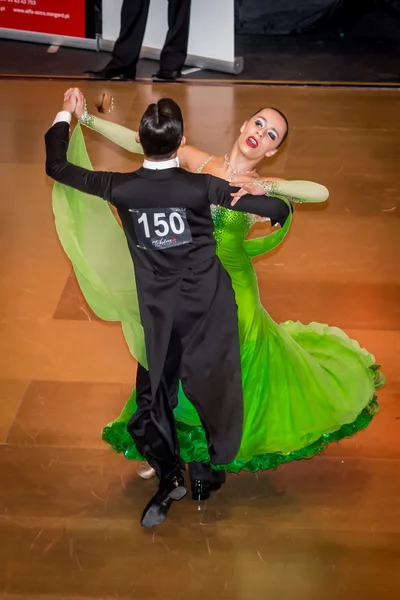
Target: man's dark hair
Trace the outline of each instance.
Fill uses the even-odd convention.
[[[177,103],[169,98],[164,98],[155,103],[150,104],[144,113],[140,122],[139,131],[140,140],[145,156],[151,159],[159,160],[170,158],[178,149],[182,140],[183,134],[183,119],[181,110]]]
[[[262,108],[257,111],[253,114],[251,118],[255,116],[263,110],[272,110],[278,113],[283,119],[286,125],[286,130],[279,142],[278,147],[285,141],[289,133],[289,123],[287,118],[283,112],[278,109],[274,107],[265,107],[267,108]]]

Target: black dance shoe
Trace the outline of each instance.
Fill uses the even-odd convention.
[[[220,489],[223,483],[218,483],[208,482],[201,480],[196,479],[191,481],[192,498],[194,501],[201,502],[207,500],[210,496],[212,491],[216,491]]]
[[[179,501],[186,495],[187,491],[185,485],[185,481],[180,470],[176,469],[165,479],[161,481],[157,492],[150,501],[144,510],[141,521],[141,526],[148,528],[156,526],[162,523],[166,518],[173,501]]]
[[[179,71],[169,71],[160,69],[157,73],[152,76],[154,82],[173,82],[180,77],[181,77],[181,72]]]
[[[126,72],[123,68],[115,66],[107,66],[97,71],[85,71],[85,74],[93,79],[102,80],[109,80],[117,78],[123,81],[132,81],[136,79],[136,73]]]

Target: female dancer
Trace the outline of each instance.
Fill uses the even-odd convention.
[[[237,300],[245,413],[242,443],[235,461],[223,467],[230,472],[274,468],[284,462],[314,456],[330,443],[352,435],[367,426],[379,408],[374,391],[385,383],[373,357],[340,329],[317,323],[306,325],[289,321],[278,324],[273,321],[260,302],[256,275],[250,259],[274,248],[280,243],[290,227],[290,217],[284,227],[265,237],[248,240],[244,239],[256,220],[251,216],[217,207],[213,211],[218,254],[232,281]],[[121,321],[130,350],[141,363],[146,365],[138,316],[132,313],[135,292],[134,283],[120,250],[120,264],[116,261],[99,272],[98,261],[90,261],[90,250],[95,255],[101,244],[111,242],[116,249],[116,223],[110,212],[98,215],[98,202],[91,207],[89,198],[71,197],[69,191],[55,185],[54,206],[57,228],[63,245],[74,266],[82,290],[92,308],[102,318]],[[263,158],[272,156],[286,137],[288,129],[285,117],[276,109],[262,109],[244,123],[233,147],[224,157],[212,156],[188,145],[179,152],[181,166],[193,171],[208,173],[229,180],[239,175],[241,180],[256,176],[256,166]],[[178,407],[175,412],[182,458],[187,462],[209,463],[205,434],[196,411],[180,389]],[[126,424],[135,409],[135,390],[118,419],[103,430],[103,438],[113,449],[131,459],[141,459],[126,429]],[[99,132],[129,151],[142,152],[135,140],[135,132],[93,116],[84,111],[82,103],[77,115],[83,124]],[[319,198],[310,182],[286,182],[269,180],[266,185],[275,195],[290,196],[305,201]],[[71,142],[71,160],[90,168],[81,131],[77,127]],[[89,222],[91,209],[96,215],[96,228]],[[120,270],[118,277],[115,270],[117,266]]]

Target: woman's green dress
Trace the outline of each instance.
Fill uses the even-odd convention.
[[[213,213],[218,256],[231,277],[238,307],[238,315],[244,400],[244,426],[241,446],[235,461],[223,467],[230,472],[275,468],[281,463],[314,456],[332,442],[353,435],[367,426],[379,409],[375,390],[384,385],[384,379],[373,356],[338,328],[318,323],[303,324],[290,321],[276,324],[261,304],[256,276],[251,259],[279,245],[290,228],[292,217],[288,219],[283,228],[266,237],[249,240],[245,239],[255,220],[252,216],[215,206]],[[123,234],[107,204],[55,183],[53,195],[53,205],[57,230],[62,244],[72,263],[83,293],[94,312],[102,319],[120,321],[131,353],[146,367],[146,360],[143,335],[138,308],[133,267]],[[178,406],[175,412],[182,458],[187,462],[209,460],[205,435],[196,411],[180,389]],[[135,389],[120,416],[103,430],[103,438],[115,451],[123,453],[128,459],[142,459],[126,429],[126,425],[135,409]],[[74,130],[69,149],[69,159],[76,164],[91,169],[80,126]]]

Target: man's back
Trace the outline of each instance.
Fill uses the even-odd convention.
[[[210,177],[193,174],[178,168],[155,170],[142,168],[133,173],[116,175],[113,182],[110,201],[117,208],[135,264],[142,267],[165,271],[179,270],[212,257],[215,253],[215,243],[213,235],[213,224],[210,212],[209,189]]]

